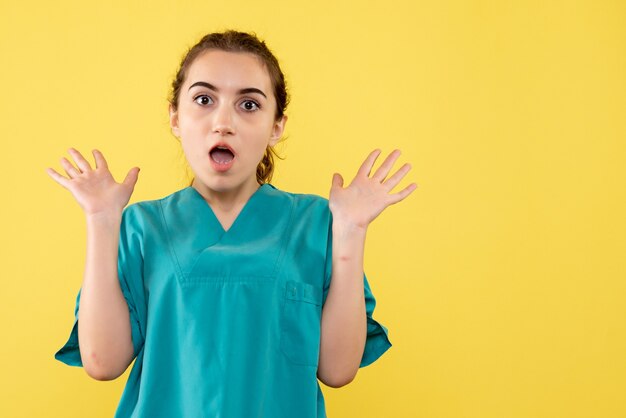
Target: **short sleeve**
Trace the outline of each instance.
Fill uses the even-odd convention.
[[[388,337],[388,329],[373,318],[376,301],[364,272],[364,295],[366,307],[367,323],[367,331],[366,342],[363,355],[359,367],[364,367],[370,365],[389,349],[392,345]],[[332,214],[330,214],[325,269],[325,279],[323,291],[323,304],[325,304],[331,282],[332,264]]]
[[[137,357],[145,342],[146,316],[147,310],[145,293],[143,283],[143,243],[139,213],[135,204],[127,207],[123,211],[120,231],[118,253],[118,272],[120,287],[128,305],[131,327],[131,333],[134,352],[133,358]],[[54,354],[56,359],[68,365],[82,367],[83,365],[80,353],[78,335],[78,319],[79,305],[82,287],[78,290],[74,311],[74,323],[67,342]]]

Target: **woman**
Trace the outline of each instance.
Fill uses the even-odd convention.
[[[277,61],[263,41],[248,33],[230,31],[208,34],[186,53],[173,84],[169,107],[171,131],[179,138],[186,158],[195,175],[191,185],[161,199],[128,204],[140,170],[133,167],[122,183],[115,183],[103,155],[94,149],[95,169],[75,149],[70,149],[77,168],[65,159],[61,161],[69,179],[48,168],[50,176],[73,194],[87,216],[88,244],[85,276],[76,301],[74,327],[67,342],[54,357],[69,365],[82,366],[91,377],[100,380],[116,379],[136,359],[116,413],[116,417],[326,417],[324,401],[317,379],[334,388],[351,382],[359,369],[375,361],[391,346],[386,329],[371,317],[376,303],[362,269],[366,227],[388,206],[404,199],[417,187],[414,183],[394,195],[390,193],[411,168],[407,163],[387,179],[399,151],[392,152],[370,178],[370,171],[381,150],[374,150],[363,163],[354,180],[344,189],[342,175],[334,174],[329,199],[314,195],[283,192],[270,183],[273,171],[273,148],[284,131],[288,99],[284,78]]]

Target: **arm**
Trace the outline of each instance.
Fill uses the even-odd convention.
[[[47,173],[58,183],[71,192],[85,213],[87,222],[87,248],[85,272],[80,295],[78,314],[78,338],[82,365],[89,376],[98,380],[113,380],[124,372],[132,360],[133,350],[129,308],[121,289],[118,274],[118,258],[119,238],[123,209],[128,202],[138,178],[139,167],[131,169],[122,183],[117,183],[111,174],[104,156],[97,150],[93,150],[96,164],[95,170],[76,149],[69,148],[77,166],[72,165],[66,158],[62,158],[61,162],[69,178],[64,177],[51,168],[47,168]]]
[[[341,387],[351,382],[357,374],[364,351],[367,337],[367,317],[364,294],[364,281],[363,262],[366,231],[368,226],[385,208],[406,198],[417,186],[414,182],[398,193],[389,194],[411,168],[407,163],[386,180],[386,178],[394,162],[401,154],[397,150],[390,154],[371,178],[369,177],[373,165],[381,150],[377,149],[371,153],[361,166],[354,180],[347,187],[343,189],[343,178],[338,174],[334,175],[329,200],[329,207],[333,216],[332,232],[333,236],[331,283],[323,310],[321,324],[320,358],[318,368],[318,378],[327,385],[333,387]]]
[[[132,361],[133,349],[128,305],[122,293],[117,272],[119,236],[121,220],[121,212],[117,211],[109,214],[87,216],[87,249],[86,264],[80,299],[78,328],[79,344],[83,366],[88,375],[97,380],[112,380],[120,376]]]
[[[332,267],[331,283],[322,313],[322,322],[320,356],[318,371],[318,378],[328,386],[333,387],[341,387],[351,382],[356,375],[362,357],[366,339],[367,326],[363,280],[363,262],[366,231],[362,228],[334,222],[332,227],[333,234]]]

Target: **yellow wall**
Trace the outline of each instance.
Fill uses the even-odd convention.
[[[98,382],[52,357],[70,335],[76,293],[82,282],[86,239],[83,212],[70,194],[45,173],[46,166],[63,172],[59,160],[71,145],[90,157],[93,147],[102,150],[119,182],[135,164],[142,169],[131,202],[162,197],[184,186],[183,156],[168,128],[166,95],[182,53],[206,32],[231,28],[257,32],[280,58],[293,99],[288,111],[287,138],[273,183],[283,190],[328,195],[334,170],[350,180],[369,151],[380,146],[385,154],[397,147],[403,151],[397,166],[409,161],[414,168],[399,187],[416,181],[420,187],[405,201],[386,210],[369,228],[364,265],[377,301],[377,318],[389,328],[393,347],[373,365],[361,369],[355,381],[341,390],[324,387],[329,417],[520,418],[626,417],[626,262],[626,144],[626,3],[621,1],[539,2],[444,1],[440,2],[390,1],[381,2],[289,1],[121,1],[1,1],[0,5],[0,115],[2,134],[2,261],[0,372],[0,417],[111,417],[129,373],[112,382]]]

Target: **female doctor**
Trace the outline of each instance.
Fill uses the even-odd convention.
[[[378,148],[369,154],[347,187],[340,173],[333,176],[328,200],[316,195],[285,192],[271,185],[274,149],[285,128],[288,99],[284,78],[274,54],[255,35],[233,30],[205,35],[184,57],[173,84],[169,105],[170,125],[195,176],[190,185],[163,198],[127,205],[138,179],[139,167],[132,168],[122,183],[114,181],[102,152],[94,149],[95,168],[74,147],[69,149],[75,165],[64,158],[60,159],[68,178],[48,167],[47,173],[74,196],[87,217],[87,257],[83,282],[76,299],[74,327],[66,344],[55,354],[55,358],[72,366],[82,366],[93,379],[110,380],[119,377],[136,358],[115,417],[326,417],[324,401],[317,379],[334,389],[352,382],[359,368],[372,363],[391,346],[386,328],[373,319],[375,300],[362,269],[367,226],[387,207],[403,200],[418,186],[413,183],[397,193],[391,192],[411,169],[409,163],[391,173],[400,151],[392,151],[373,174],[372,169],[381,152]]]

